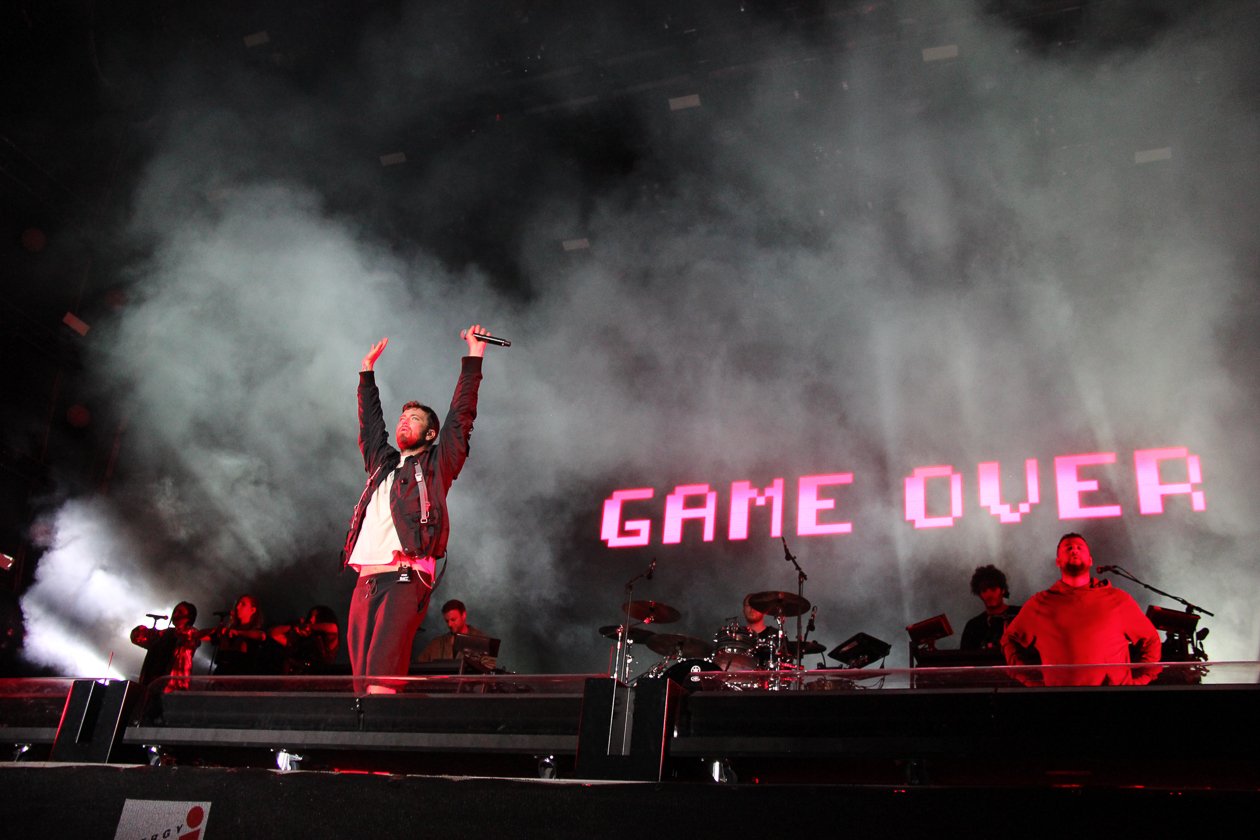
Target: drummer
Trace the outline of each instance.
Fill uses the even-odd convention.
[[[751,593],[743,599],[743,614],[745,622],[745,630],[757,638],[768,638],[777,634],[777,629],[766,625],[766,614],[757,610],[749,602],[755,593]]]

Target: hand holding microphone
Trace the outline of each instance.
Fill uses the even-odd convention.
[[[511,341],[503,338],[497,337],[487,333],[476,332],[472,335],[477,339],[488,344],[504,347],[511,347]]]
[[[484,352],[485,345],[490,344],[503,347],[510,347],[512,341],[494,336],[480,324],[475,324],[461,331],[459,336],[469,344],[470,355],[481,356]]]

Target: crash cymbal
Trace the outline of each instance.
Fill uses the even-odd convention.
[[[810,602],[801,596],[788,592],[769,591],[750,594],[747,599],[749,606],[760,612],[780,618],[800,615],[808,611],[811,606]]]
[[[630,642],[637,643],[642,643],[655,636],[656,634],[645,628],[638,626],[631,626],[627,633],[627,637]],[[604,637],[615,640],[618,636],[621,625],[609,625],[599,628],[599,633]]]
[[[669,623],[677,621],[681,616],[680,612],[676,609],[663,603],[649,600],[634,600],[622,605],[621,609],[623,613],[627,612],[631,618],[647,623]]]
[[[801,656],[821,653],[825,651],[825,646],[818,642],[813,640],[808,640],[803,643],[801,652]],[[797,642],[793,640],[784,641],[783,652],[790,658],[797,659]]]
[[[702,657],[711,654],[714,648],[710,643],[698,638],[677,634],[655,634],[646,642],[649,649],[663,656],[670,655],[675,655],[686,658]]]

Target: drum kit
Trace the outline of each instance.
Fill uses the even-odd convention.
[[[638,624],[608,625],[600,628],[600,634],[608,639],[621,640],[624,649],[615,675],[627,682],[649,679],[671,679],[691,689],[704,687],[709,681],[729,689],[781,689],[791,685],[791,676],[803,669],[801,663],[804,655],[823,652],[824,646],[817,642],[790,638],[784,629],[784,620],[807,613],[812,605],[803,596],[787,592],[768,591],[749,594],[745,600],[751,608],[775,619],[777,624],[758,634],[751,631],[736,617],[728,619],[709,641],[693,636],[652,631],[647,625],[674,623],[682,617],[678,609],[656,601],[632,600],[622,605],[622,614]],[[659,660],[633,681],[628,677],[635,645],[642,645],[659,656]],[[704,675],[720,672],[741,672],[736,676],[706,681]]]

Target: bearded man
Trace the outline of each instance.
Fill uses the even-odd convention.
[[[364,682],[363,677],[406,675],[414,636],[423,620],[435,581],[436,561],[445,556],[450,527],[446,496],[468,457],[486,343],[476,336],[486,334],[480,324],[459,333],[468,348],[444,424],[430,407],[414,401],[403,405],[396,427],[397,448],[390,446],[373,367],[388,343],[387,337],[376,343],[362,361],[358,390],[359,442],[368,481],[354,512],[342,555],[343,567],[352,568],[358,576],[347,619],[347,648],[357,686],[375,694],[393,690],[383,682]]]
[[[1136,663],[1154,663],[1160,659],[1161,645],[1157,630],[1130,594],[1111,586],[1109,581],[1091,578],[1093,562],[1089,546],[1081,535],[1071,532],[1060,538],[1055,559],[1061,577],[1054,585],[1029,599],[1008,626],[1001,643],[1008,665],[1077,665],[1116,664],[1114,668],[1054,668],[1042,670],[1040,677],[1019,671],[1015,674],[1023,683],[1039,685],[1107,685],[1148,683],[1158,674],[1159,668],[1130,666],[1132,648],[1136,653]]]

